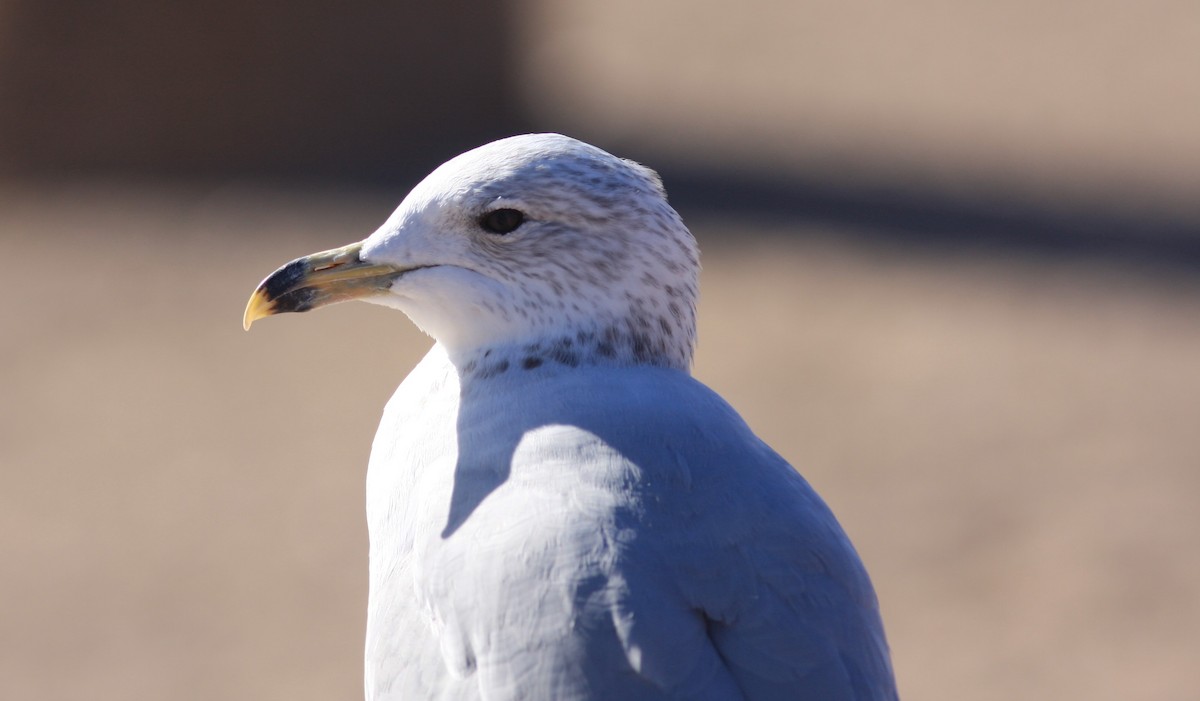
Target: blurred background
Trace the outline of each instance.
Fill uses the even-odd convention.
[[[323,699],[360,697],[367,546],[361,492],[370,442],[384,401],[430,344],[400,314],[362,304],[269,320],[244,335],[240,315],[254,284],[285,260],[370,234],[425,172],[464,149],[520,131],[560,130],[656,168],[705,251],[697,375],[719,391],[830,501],[870,567],[880,598],[905,699],[1197,699],[1200,684],[1200,4],[1162,0],[1015,0],[1007,3],[769,2],[542,0],[367,4],[332,3],[0,1],[0,242],[8,252],[0,327],[0,697],[8,699]]]

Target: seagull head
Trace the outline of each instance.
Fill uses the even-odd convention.
[[[502,348],[571,347],[568,357],[688,368],[692,356],[699,266],[696,242],[667,200],[661,181],[652,170],[561,134],[533,134],[498,140],[451,159],[420,182],[379,229],[359,243],[293,260],[267,277],[252,294],[244,316],[245,329],[259,318],[285,312],[299,312],[358,298],[401,310],[446,349],[451,359],[467,360],[478,353]]]

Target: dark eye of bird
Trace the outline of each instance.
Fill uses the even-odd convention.
[[[518,228],[525,220],[525,216],[521,211],[513,209],[499,209],[486,213],[480,220],[480,226],[485,230],[491,233],[501,235],[507,234]]]

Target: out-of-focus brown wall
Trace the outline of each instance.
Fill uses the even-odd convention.
[[[71,3],[58,0],[7,0],[0,5],[0,166],[10,174],[98,171],[292,175],[378,174],[414,161],[413,175],[444,158],[448,149],[469,147],[512,130],[516,111],[510,95],[514,49],[510,44],[511,8],[500,0],[452,0],[434,3],[365,3],[210,0],[194,4],[144,0],[98,3]]]
[[[638,0],[531,1],[533,25],[522,43],[521,70],[529,95],[554,97],[542,109],[595,138],[653,143],[656,149],[699,164],[804,173],[832,180],[903,184],[988,198],[1000,190],[1039,200],[1068,199],[1110,203],[1114,198],[1172,204],[1195,211],[1200,169],[1200,4],[1167,0],[1013,0],[995,3],[948,3],[941,0],[857,0],[853,2],[749,0],[736,4],[674,0],[645,3]]]
[[[834,3],[749,0],[736,8],[713,2],[498,0],[367,4],[261,1],[67,3],[60,0],[3,0],[0,8],[0,174],[128,172],[306,176],[368,175],[406,181],[467,147],[518,131],[544,129],[567,132],[643,159],[727,171],[731,168],[835,182],[947,192],[978,199],[1009,192],[1025,199],[1171,208],[1195,215],[1200,170],[1200,83],[1191,76],[1200,61],[1200,6],[1163,0],[1132,4],[1123,0],[1023,0],[984,7],[919,0],[900,6],[884,2]]]

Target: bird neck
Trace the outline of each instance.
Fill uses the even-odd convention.
[[[559,330],[519,340],[478,346],[468,349],[447,349],[447,356],[463,380],[484,379],[512,373],[542,372],[592,366],[626,367],[649,366],[672,368],[689,372],[692,353],[691,337],[684,343],[673,342],[672,335],[651,327],[644,328],[634,323],[614,323],[601,326]]]

